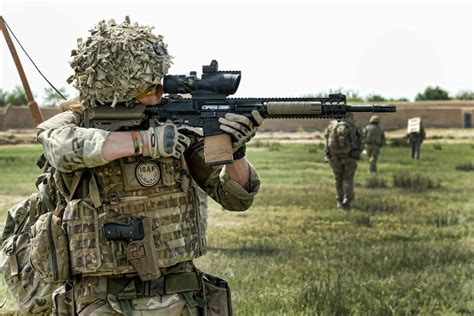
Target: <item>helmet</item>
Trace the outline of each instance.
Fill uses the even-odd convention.
[[[167,72],[172,62],[167,50],[167,46],[163,40],[163,36],[152,34],[153,27],[147,26],[141,26],[136,23],[131,24],[128,15],[121,24],[117,24],[113,19],[108,21],[102,20],[89,31],[91,35],[84,41],[79,38],[77,42],[78,48],[72,51],[70,64],[75,73],[68,79],[68,83],[73,83],[74,87],[79,90],[81,102],[84,107],[95,107],[99,104],[110,103],[113,108],[117,102],[131,102],[137,95],[158,84]]]
[[[380,121],[379,117],[376,115],[372,115],[369,121],[371,123],[378,124]]]

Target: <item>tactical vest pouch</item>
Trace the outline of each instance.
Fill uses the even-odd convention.
[[[206,307],[204,315],[209,316],[232,316],[231,292],[228,283],[224,280],[218,277],[213,276],[202,272],[203,292],[204,299],[206,302]]]
[[[60,315],[75,315],[73,291],[73,285],[67,282],[55,290],[52,295],[53,305],[52,314],[53,316]]]
[[[31,199],[25,199],[10,209],[2,237],[3,242],[0,252],[0,271],[3,275],[9,289],[16,301],[19,310],[23,313],[29,315],[41,314],[42,315],[49,312],[52,306],[52,292],[61,285],[57,283],[48,283],[31,267],[29,254],[30,250],[30,227],[27,222]],[[14,228],[14,231],[7,232],[7,227]]]
[[[69,238],[69,247],[72,271],[72,275],[83,273],[92,273],[96,271],[102,266],[101,255],[100,238],[98,213],[89,199],[76,199],[69,202],[66,206],[63,217],[66,226],[66,230]]]
[[[60,218],[53,214],[53,212],[49,212],[41,215],[32,227],[32,237],[30,247],[30,263],[34,270],[39,273],[45,282],[63,282],[67,280],[69,276],[69,258],[67,246],[67,240],[65,232],[62,226],[62,222]]]

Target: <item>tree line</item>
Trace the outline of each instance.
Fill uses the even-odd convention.
[[[455,95],[451,96],[448,91],[438,86],[428,86],[421,92],[417,93],[414,99],[416,101],[425,101],[448,100],[474,100],[474,91],[468,90],[464,90],[459,92]],[[405,97],[397,98],[388,98],[383,96],[379,94],[371,94],[365,97],[361,96],[358,91],[348,89],[350,90],[336,89],[338,90],[329,90],[328,92],[324,92],[313,94],[309,94],[305,96],[310,97],[324,97],[329,94],[336,93],[341,93],[345,94],[348,101],[353,102],[397,102],[409,101],[409,99]]]
[[[474,91],[468,90],[462,91],[451,97],[447,91],[438,86],[427,86],[424,91],[418,93],[415,98],[415,101],[448,100],[474,100]],[[361,96],[358,91],[337,89],[339,90],[331,90],[314,94],[309,94],[305,97],[324,97],[332,93],[344,93],[350,102],[370,102],[409,101],[408,98],[387,98],[378,94],[371,94],[365,97]],[[9,91],[0,90],[0,107],[11,105],[27,105],[28,101],[22,87],[17,85],[13,90]],[[45,88],[42,102],[40,104],[47,107],[55,106],[63,100],[52,88]],[[59,91],[67,98],[69,97],[65,88],[60,88]]]
[[[25,92],[21,86],[16,86],[13,90],[9,91],[5,91],[2,89],[0,89],[0,107],[12,105],[16,106],[27,105],[28,101]],[[61,96],[59,96],[55,90],[51,88],[45,88],[42,102],[40,102],[41,105],[47,107],[53,107],[63,100]],[[67,98],[69,97],[67,93],[65,88],[61,88],[57,90],[59,90],[63,96]]]

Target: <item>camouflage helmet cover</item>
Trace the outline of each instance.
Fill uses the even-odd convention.
[[[153,27],[147,26],[141,26],[136,23],[132,24],[127,16],[124,22],[118,24],[113,20],[106,21],[102,20],[89,31],[91,35],[84,41],[78,38],[77,49],[72,50],[70,64],[74,71],[73,75],[68,78],[68,83],[73,83],[74,87],[79,90],[81,102],[84,107],[95,107],[99,104],[111,103],[112,108],[118,102],[125,102],[132,101],[139,94],[152,86],[158,84],[167,72],[172,62],[167,50],[167,46],[163,40],[163,36],[152,34]]]
[[[378,124],[380,121],[378,116],[376,115],[372,115],[370,118],[369,122],[371,123]]]

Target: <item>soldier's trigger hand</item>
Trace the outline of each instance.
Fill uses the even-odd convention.
[[[140,132],[143,143],[143,155],[154,158],[165,157],[170,157],[179,158],[191,142],[189,138],[178,130],[178,129],[175,125],[166,123],[157,127],[152,127],[146,131]]]
[[[263,118],[257,110],[251,111],[252,119],[245,116],[233,113],[227,113],[224,118],[219,118],[220,129],[227,133],[231,135],[233,142],[233,146],[235,150],[240,147],[254,137],[257,131],[257,129],[263,122]]]

